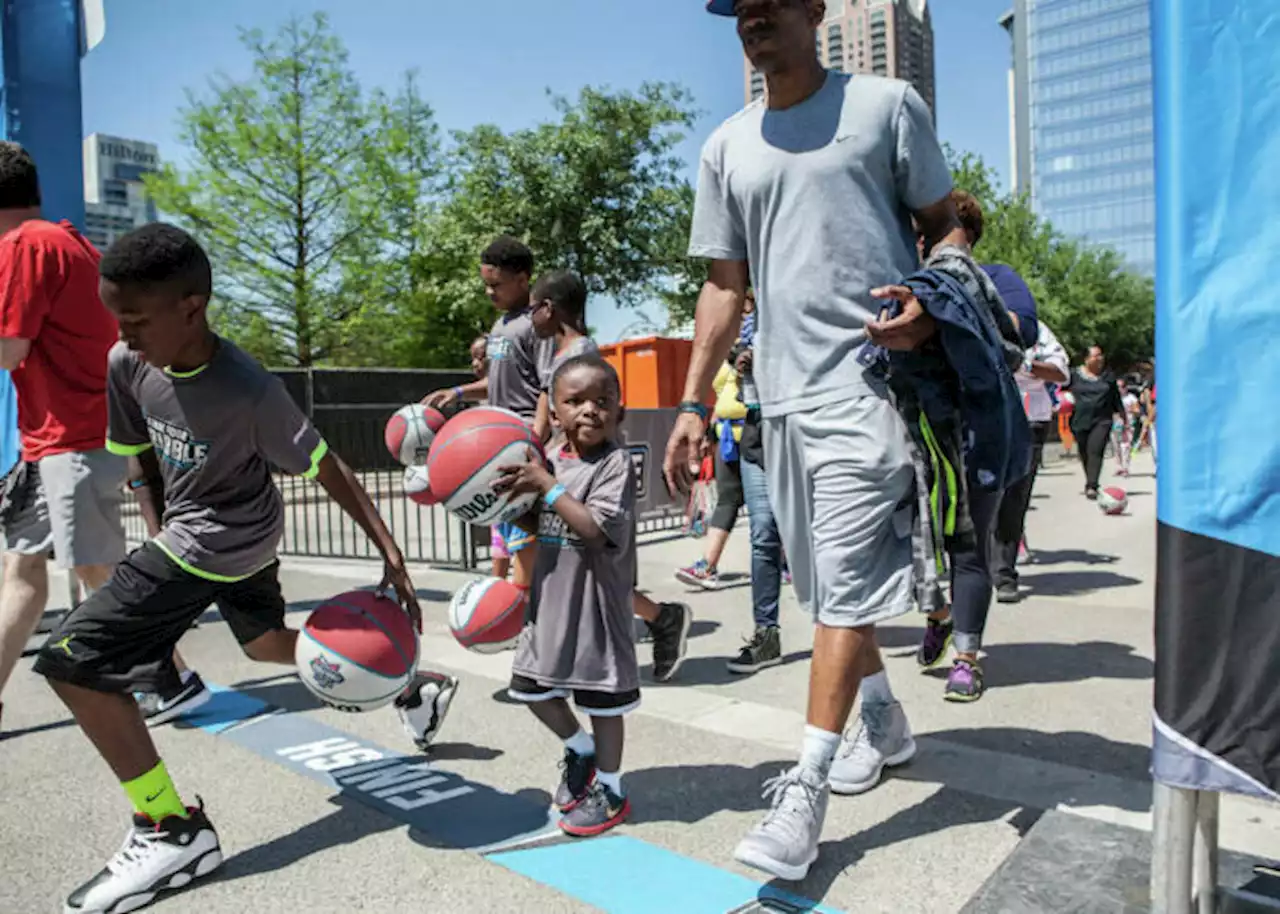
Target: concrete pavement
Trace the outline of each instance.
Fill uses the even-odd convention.
[[[1110,519],[1079,495],[1083,482],[1076,463],[1051,464],[1038,484],[1028,529],[1035,561],[1023,568],[1024,602],[993,608],[987,635],[987,696],[973,706],[943,703],[941,675],[918,672],[913,656],[922,623],[912,615],[880,630],[890,676],[920,741],[918,759],[862,798],[833,798],[820,859],[804,883],[772,885],[731,861],[732,846],[764,809],[759,786],[794,760],[802,728],[810,626],[787,591],[783,608],[785,665],[742,679],[723,668],[750,630],[746,522],[732,540],[721,567],[740,583],[715,593],[691,593],[671,578],[672,568],[695,558],[702,543],[679,539],[641,548],[640,581],[658,599],[686,599],[696,612],[689,658],[674,683],[646,688],[642,709],[630,719],[625,770],[635,818],[610,838],[564,843],[545,824],[560,748],[525,710],[501,700],[511,655],[484,656],[463,651],[446,632],[443,608],[466,573],[415,569],[428,620],[423,664],[458,674],[463,684],[429,769],[406,787],[370,788],[417,764],[391,710],[348,716],[319,706],[287,671],[245,660],[216,616],[184,639],[183,652],[205,677],[236,690],[218,700],[218,713],[156,731],[158,744],[185,797],[203,796],[229,857],[214,881],[155,906],[162,911],[352,910],[722,912],[750,902],[761,892],[788,894],[796,910],[957,912],[964,906],[1047,808],[1106,822],[1149,827],[1150,785],[1146,775],[1151,691],[1155,488],[1148,461],[1137,459],[1128,515]],[[0,819],[0,912],[55,912],[69,889],[96,870],[118,845],[129,811],[119,788],[45,686],[23,666],[6,692],[0,780],[6,807]],[[318,598],[376,582],[379,570],[365,562],[288,560],[282,578],[297,621]],[[1229,798],[1223,808],[1223,846],[1259,854],[1280,846],[1280,818],[1270,806]],[[386,756],[369,770],[322,771],[323,754],[346,748]]]

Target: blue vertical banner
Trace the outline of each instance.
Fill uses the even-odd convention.
[[[1280,249],[1280,167],[1280,9],[1274,0],[1152,0],[1157,178],[1157,423],[1159,446],[1155,699],[1153,773],[1161,783],[1192,789],[1241,792],[1280,800],[1280,429],[1276,426],[1280,387],[1280,287],[1275,266]]]
[[[82,0],[0,0],[0,137],[19,143],[32,154],[40,175],[44,217],[53,220],[67,219],[83,230],[85,218],[83,179],[80,61],[83,52],[100,40],[104,28],[101,4],[93,0],[87,29],[82,28]],[[18,458],[17,410],[14,389],[9,374],[0,370],[0,472],[6,472]]]
[[[44,217],[53,221],[67,219],[83,231],[85,213],[83,175],[80,64],[82,43],[80,19],[81,0],[0,0],[0,57],[3,69],[3,121],[0,125],[4,138],[19,143],[32,154],[40,174]]]

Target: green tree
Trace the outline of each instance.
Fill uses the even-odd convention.
[[[207,247],[216,266],[216,325],[270,364],[306,366],[325,361],[360,361],[351,354],[374,351],[387,324],[387,302],[368,294],[374,282],[356,266],[373,263],[365,237],[384,215],[388,200],[403,188],[397,183],[380,188],[370,180],[384,173],[378,150],[403,139],[406,119],[420,132],[431,133],[430,110],[421,105],[411,84],[400,99],[365,101],[347,62],[346,50],[321,14],[308,19],[292,18],[270,39],[258,31],[242,31],[241,39],[253,59],[253,78],[238,82],[224,77],[212,80],[205,94],[190,93],[182,116],[182,136],[191,153],[185,172],[169,166],[146,181],[159,209],[189,227]],[[436,148],[424,142],[413,149],[414,156],[433,157]]]
[[[611,92],[585,87],[575,101],[552,96],[557,119],[506,134],[489,124],[456,134],[452,159],[458,164],[445,210],[459,231],[481,240],[503,231],[525,239],[543,267],[568,267],[582,275],[590,290],[632,305],[650,296],[673,268],[669,239],[692,192],[681,175],[683,163],[674,151],[697,116],[687,92],[674,84],[650,83],[633,92]]]
[[[1127,270],[1121,257],[1112,249],[1090,246],[1065,237],[1033,212],[1026,196],[999,192],[996,174],[977,156],[948,149],[955,185],[973,194],[980,201],[984,216],[984,233],[975,253],[982,262],[1001,262],[1014,268],[1027,283],[1037,301],[1039,311],[1075,361],[1079,361],[1088,345],[1101,344],[1111,363],[1122,368],[1150,357],[1154,350],[1154,288],[1150,279]]]

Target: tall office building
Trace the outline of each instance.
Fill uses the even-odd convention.
[[[927,0],[827,0],[825,19],[816,34],[818,53],[825,67],[838,72],[875,74],[899,78],[911,82],[933,111],[935,98],[933,33]],[[744,61],[745,95],[748,103],[764,95],[765,88],[764,77],[751,66],[749,61]]]
[[[144,190],[142,175],[157,170],[159,163],[158,149],[154,144],[93,133],[83,141],[84,177],[84,192],[86,204],[85,235],[98,249],[104,249],[120,236],[137,227],[157,220],[156,207]]]
[[[1116,249],[1133,270],[1153,275],[1155,263],[1155,210],[1151,56],[1148,0],[1015,0],[1014,9],[999,20],[1012,37],[1011,124],[1015,188],[1030,195],[1033,207],[1062,233]]]

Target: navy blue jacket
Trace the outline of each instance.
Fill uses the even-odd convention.
[[[1010,350],[990,310],[949,272],[925,268],[904,279],[903,284],[910,288],[937,325],[936,335],[916,350],[907,352],[879,350],[873,358],[880,365],[897,397],[916,401],[933,426],[943,428],[954,424],[955,417],[959,416],[966,474],[969,483],[991,491],[1000,490],[1024,477],[1030,470],[1031,435],[1007,354]],[[895,301],[889,304],[890,317],[900,313],[901,305]]]

